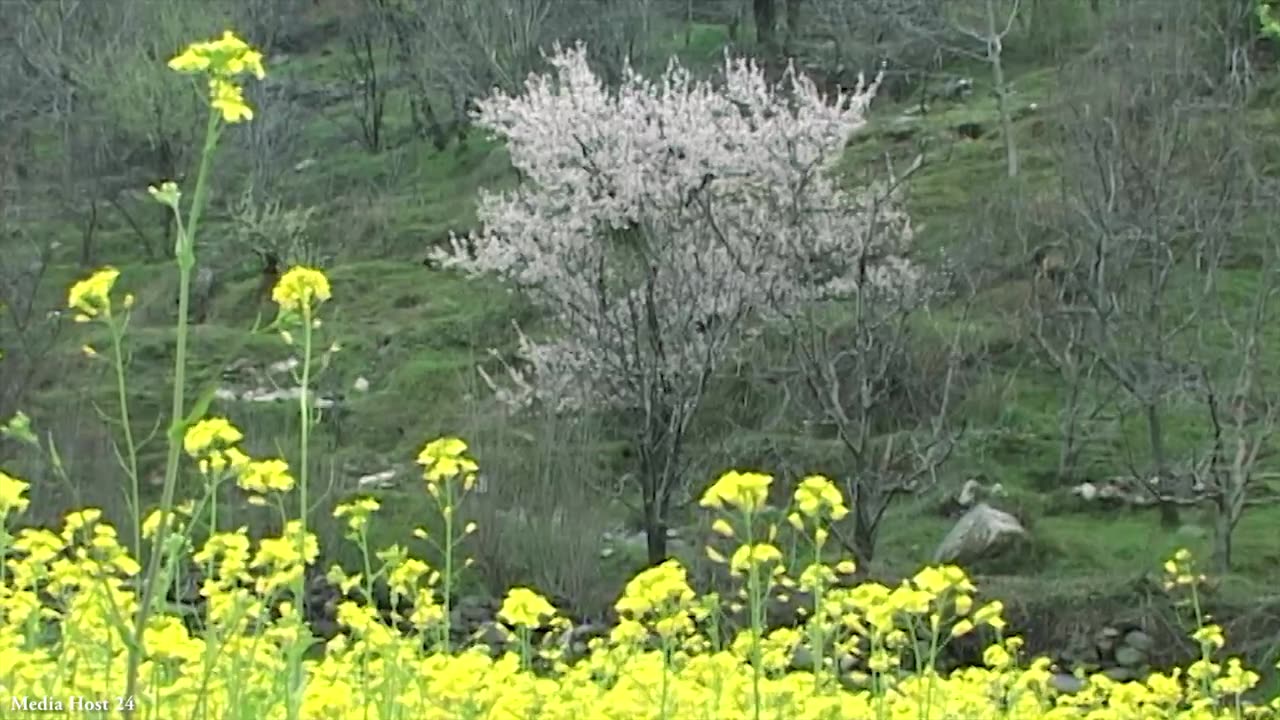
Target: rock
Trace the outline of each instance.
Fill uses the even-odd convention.
[[[268,366],[268,372],[275,374],[282,374],[294,370],[301,364],[297,357],[290,357],[288,359],[276,362]]]
[[[297,387],[277,389],[261,387],[244,391],[240,398],[243,402],[257,402],[261,403],[276,402],[297,401],[301,395],[301,388]],[[326,409],[333,408],[337,402],[330,398],[323,397],[315,393],[311,393],[313,407],[320,409]]]
[[[454,610],[461,624],[478,626],[493,619],[495,611],[491,604],[483,598],[470,596],[464,596],[457,601]]]
[[[1060,693],[1069,694],[1074,694],[1083,690],[1086,684],[1085,681],[1072,675],[1064,673],[1055,673],[1050,677],[1049,684],[1054,690]]]
[[[1146,653],[1136,648],[1125,645],[1118,648],[1115,652],[1115,660],[1121,666],[1128,668],[1138,668],[1146,664],[1147,658]]]
[[[1154,649],[1155,641],[1150,635],[1141,630],[1132,630],[1124,636],[1124,643],[1128,646],[1148,654]]]
[[[940,511],[943,516],[950,517],[961,515],[979,502],[992,498],[1005,496],[1005,491],[1002,483],[994,483],[988,486],[976,478],[969,478],[963,484],[959,492],[942,503]]]
[[[934,563],[960,563],[971,562],[998,552],[1014,539],[1027,537],[1027,532],[1014,516],[980,502],[961,517],[939,546],[934,554]]]
[[[1104,670],[1101,674],[1115,682],[1121,683],[1133,681],[1139,678],[1136,671],[1127,667],[1114,667]]]
[[[500,655],[505,648],[509,640],[509,634],[507,630],[496,622],[487,622],[471,636],[475,643],[489,648],[491,654]]]
[[[1098,489],[1093,483],[1085,482],[1072,488],[1072,493],[1076,495],[1087,502],[1093,502],[1098,496]]]
[[[357,485],[362,489],[383,489],[390,488],[395,486],[394,479],[397,473],[396,469],[392,468],[383,471],[364,475],[358,478]]]
[[[790,666],[792,670],[804,671],[813,669],[814,660],[814,656],[807,646],[800,645],[793,650]]]

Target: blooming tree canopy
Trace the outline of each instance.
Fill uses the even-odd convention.
[[[621,87],[610,91],[589,67],[581,44],[548,57],[555,73],[531,76],[519,97],[500,93],[480,103],[477,122],[503,139],[524,182],[513,192],[482,195],[478,214],[484,231],[471,239],[469,252],[458,238],[436,257],[441,263],[502,277],[524,291],[561,325],[562,335],[546,344],[525,340],[523,350],[536,372],[526,394],[561,408],[603,404],[632,408],[659,385],[675,398],[693,398],[746,319],[783,311],[800,303],[842,295],[865,281],[894,286],[914,277],[900,254],[912,235],[906,216],[881,207],[872,226],[873,192],[855,196],[841,190],[831,172],[851,135],[863,127],[876,83],[865,83],[830,99],[791,67],[777,86],[770,85],[760,67],[750,61],[726,59],[722,82],[697,81],[674,60],[656,81],[629,71]]]

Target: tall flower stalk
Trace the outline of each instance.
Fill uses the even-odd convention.
[[[181,73],[207,76],[210,108],[193,197],[185,224],[180,203],[180,193],[175,183],[169,182],[151,190],[153,196],[172,210],[176,221],[175,259],[179,272],[179,292],[170,426],[167,433],[168,448],[160,507],[160,520],[142,582],[143,592],[135,617],[132,636],[125,639],[128,649],[125,696],[134,697],[137,688],[139,667],[144,653],[143,637],[154,603],[172,507],[184,434],[191,420],[185,416],[185,391],[191,275],[196,259],[196,242],[200,219],[207,200],[209,175],[222,125],[251,119],[253,115],[236,80],[243,74],[252,74],[261,79],[265,75],[260,54],[229,31],[217,40],[193,44],[169,62],[169,67]],[[128,707],[124,717],[131,718],[134,710]]]

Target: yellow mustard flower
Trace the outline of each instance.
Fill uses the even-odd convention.
[[[767,499],[769,486],[772,482],[772,477],[765,474],[748,472],[730,471],[724,474],[712,484],[704,494],[700,502],[701,506],[716,509],[728,506],[749,512],[757,510],[762,507]]]
[[[1196,573],[1193,555],[1185,547],[1177,550],[1171,558],[1164,563],[1165,579],[1164,585],[1168,589],[1191,586],[1203,581],[1205,577]]]
[[[1216,624],[1209,624],[1200,628],[1193,633],[1192,637],[1204,647],[1215,649],[1220,649],[1224,647],[1225,643],[1225,638],[1221,627]]]
[[[362,531],[366,527],[369,517],[380,508],[380,503],[375,498],[367,497],[361,497],[351,502],[338,505],[333,512],[334,518],[341,518],[346,517],[349,530],[354,533]]]
[[[109,294],[119,276],[119,271],[111,267],[104,267],[94,273],[88,278],[74,284],[71,288],[68,295],[68,307],[79,311],[80,315],[76,318],[91,318],[110,313],[110,303]]]
[[[272,292],[272,298],[283,310],[301,312],[304,308],[311,309],[332,296],[329,281],[323,272],[312,268],[297,266],[287,270],[277,283]]]
[[[508,625],[533,629],[541,627],[556,614],[555,608],[541,595],[529,588],[517,587],[509,590],[498,614],[499,619]]]
[[[219,417],[200,420],[188,428],[184,436],[184,449],[191,458],[198,458],[207,454],[211,450],[234,445],[243,439],[242,433],[225,418]]]
[[[452,436],[430,441],[418,455],[417,463],[424,466],[424,479],[433,484],[445,479],[463,475],[469,477],[478,469],[477,463],[465,454],[469,446],[463,441]]]
[[[29,505],[29,499],[23,496],[29,488],[29,484],[0,470],[0,519],[15,510],[22,513]]]
[[[210,105],[221,113],[225,121],[232,124],[253,119],[253,112],[245,100],[242,87],[221,78],[211,78],[209,82],[210,92]]]
[[[827,477],[820,475],[811,475],[802,479],[795,493],[795,500],[799,513],[814,519],[825,513],[833,520],[840,520],[849,513],[840,490]]]
[[[237,484],[243,489],[252,493],[265,494],[269,492],[278,492],[282,493],[290,491],[294,485],[294,479],[289,473],[288,463],[281,459],[270,459],[261,461],[251,461],[240,473],[237,479]]]
[[[672,559],[636,574],[627,584],[621,597],[614,607],[620,614],[639,619],[651,614],[663,617],[679,610],[688,609],[696,595],[689,585],[687,571],[679,561]]]
[[[1245,669],[1240,658],[1229,658],[1226,674],[1213,682],[1214,690],[1226,696],[1236,696],[1246,693],[1258,684],[1261,677],[1255,672]]]
[[[780,563],[782,559],[781,551],[772,544],[741,545],[734,553],[730,561],[730,569],[733,574],[741,574],[755,567],[764,566],[775,563]]]
[[[229,78],[249,72],[259,79],[266,77],[261,54],[228,29],[218,40],[192,43],[179,54],[167,62],[169,67],[178,72],[192,74],[207,72],[214,75]]]

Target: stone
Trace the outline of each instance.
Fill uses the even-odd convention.
[[[1012,541],[1027,536],[1027,531],[1015,517],[984,503],[979,503],[962,516],[941,543],[934,554],[933,562],[946,564],[972,562],[1000,551]]]
[[[814,656],[808,647],[802,645],[795,648],[792,654],[790,666],[792,670],[812,670],[814,661]]]
[[[1055,690],[1060,693],[1069,694],[1074,694],[1080,692],[1085,688],[1086,682],[1083,680],[1072,675],[1064,673],[1055,673],[1050,676],[1049,685]]]
[[[1131,668],[1137,668],[1146,664],[1147,658],[1146,653],[1136,648],[1124,645],[1115,650],[1115,659],[1118,664],[1124,667]]]
[[[1087,502],[1093,502],[1098,496],[1098,489],[1093,483],[1085,482],[1075,486],[1071,492]]]
[[[1129,646],[1145,653],[1149,653],[1154,649],[1155,641],[1150,635],[1143,631],[1135,629],[1127,633],[1124,638],[1124,643]]]
[[[477,644],[488,647],[491,651],[500,653],[505,647],[509,639],[508,631],[500,625],[494,622],[488,622],[483,625],[472,637]]]
[[[379,472],[364,475],[358,478],[357,485],[362,489],[387,489],[395,486],[394,480],[396,476],[397,472],[394,468]]]
[[[1127,667],[1114,667],[1103,670],[1101,674],[1113,681],[1120,683],[1133,681],[1139,678],[1136,671]]]

